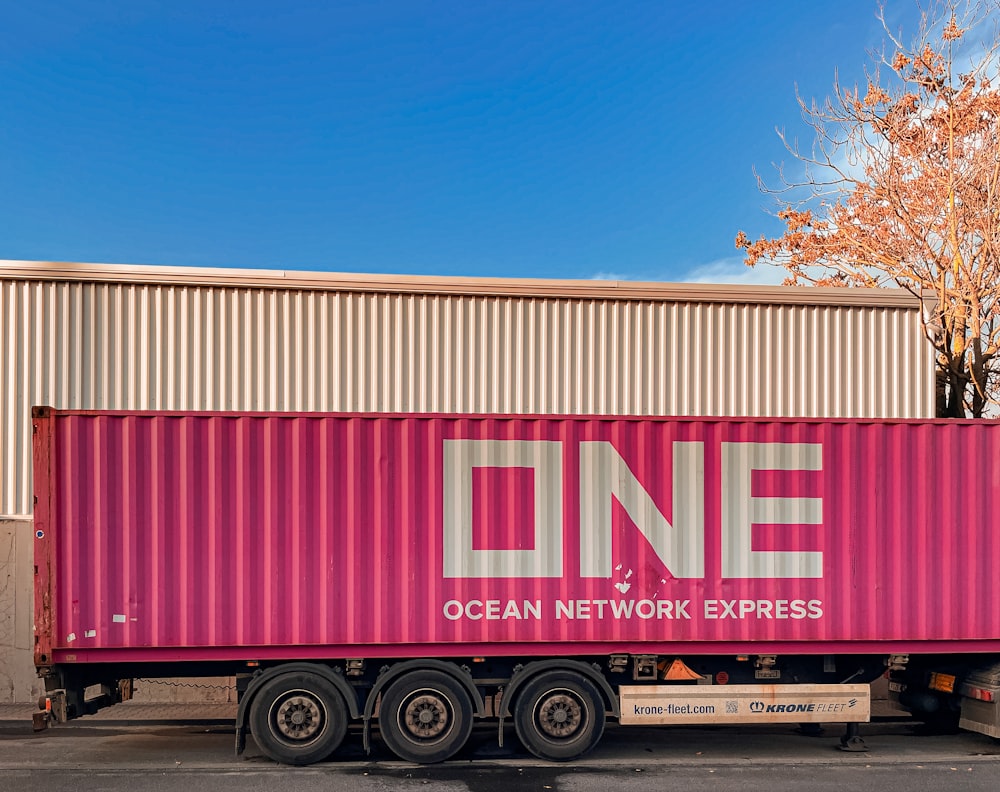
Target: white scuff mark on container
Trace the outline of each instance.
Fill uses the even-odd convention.
[[[125,614],[113,614],[112,618],[114,623],[125,623],[127,620]]]
[[[86,630],[84,634],[85,639],[86,638],[91,638],[96,637],[96,630],[92,629],[90,630]]]
[[[623,594],[627,593],[631,589],[631,584],[629,583],[620,582],[615,584],[616,589]]]
[[[666,583],[666,579],[661,579],[661,584],[665,584]]]
[[[628,580],[633,574],[633,570],[629,569],[625,575],[625,579]]]
[[[130,621],[133,622],[137,622],[139,618],[135,617],[130,617]]]
[[[621,571],[622,567],[622,564],[618,564],[615,568],[616,571]]]
[[[71,643],[75,641],[77,637],[75,633],[72,632],[67,635],[66,640],[67,643]]]

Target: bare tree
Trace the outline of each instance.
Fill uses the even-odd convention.
[[[878,13],[888,38],[885,50],[873,54],[864,84],[846,88],[835,80],[833,94],[823,103],[799,101],[802,114],[815,136],[808,152],[781,134],[802,175],[797,178],[778,168],[779,185],[770,186],[758,177],[761,189],[777,198],[785,231],[779,238],[751,241],[742,230],[735,240],[750,267],[764,262],[781,265],[789,271],[788,283],[865,286],[895,285],[934,299],[925,318],[926,331],[938,355],[938,415],[979,417],[1000,395],[1000,101],[997,16],[1000,0],[971,3],[944,0],[923,11],[917,34],[909,44],[888,29],[883,12]]]

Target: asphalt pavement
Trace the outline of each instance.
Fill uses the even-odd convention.
[[[291,784],[300,792],[336,789],[342,792],[428,791],[463,792],[506,792],[522,789],[571,792],[659,792],[677,788],[690,792],[738,792],[759,787],[775,792],[841,792],[877,789],[881,792],[993,792],[1000,787],[1000,743],[978,734],[925,735],[908,719],[882,717],[860,727],[868,749],[860,754],[837,751],[842,727],[828,726],[820,736],[804,736],[792,726],[660,728],[609,726],[600,746],[591,754],[568,764],[545,763],[527,754],[508,727],[503,748],[497,745],[495,726],[478,725],[467,747],[448,763],[423,767],[396,760],[376,738],[372,756],[363,753],[359,729],[353,726],[344,744],[329,760],[304,769],[279,765],[262,756],[250,739],[245,756],[234,756],[233,704],[141,704],[129,702],[36,734],[31,728],[31,707],[0,704],[0,790],[43,792],[71,789],[119,792],[189,792],[194,789],[241,792],[285,789]]]
[[[820,735],[808,736],[799,733],[794,725],[691,727],[626,727],[610,724],[601,743],[593,753],[572,763],[573,767],[599,767],[615,763],[641,768],[655,765],[702,766],[805,764],[846,766],[851,765],[936,762],[941,763],[993,764],[1000,772],[1000,743],[976,733],[925,735],[917,725],[904,719],[882,719],[859,726],[868,751],[850,754],[837,750],[844,727],[828,724]],[[282,769],[261,755],[251,739],[244,757],[234,756],[233,705],[207,705],[198,708],[197,717],[191,717],[191,705],[144,705],[127,703],[36,733],[31,729],[30,710],[0,707],[0,770],[63,769],[113,770],[117,768],[156,769],[257,770]],[[545,767],[552,765],[527,755],[508,726],[503,746],[498,746],[495,725],[477,725],[468,746],[450,763],[515,762],[520,766]],[[409,765],[394,758],[376,739],[372,756],[363,754],[359,727],[353,725],[343,745],[328,761],[315,766],[399,768]]]

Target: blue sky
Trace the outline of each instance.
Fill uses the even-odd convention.
[[[794,87],[807,97],[827,95],[837,68],[844,82],[860,78],[868,50],[883,42],[875,0],[716,2],[381,2],[193,2],[0,0],[0,258],[416,274],[570,278],[615,277],[645,280],[780,280],[780,272],[745,273],[732,240],[740,228],[755,236],[780,230],[751,172],[787,158],[773,129],[800,130]],[[887,17],[910,32],[916,17],[915,0],[888,0]]]

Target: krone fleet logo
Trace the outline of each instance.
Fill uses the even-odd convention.
[[[750,703],[750,711],[755,714],[764,712],[765,706],[764,702],[758,701],[754,701]]]

